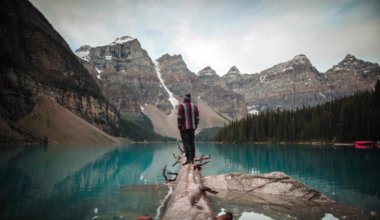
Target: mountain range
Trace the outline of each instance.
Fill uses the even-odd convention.
[[[141,46],[137,39],[125,35],[108,45],[93,48],[87,45],[78,49],[75,53],[86,62],[93,66],[97,71],[95,75],[104,87],[103,91],[108,91],[111,87],[114,93],[106,93],[109,100],[131,100],[127,97],[135,97],[134,101],[126,106],[135,106],[126,113],[133,114],[144,113],[150,118],[155,126],[155,131],[161,134],[171,136],[176,133],[171,113],[175,106],[170,100],[169,94],[171,93],[176,102],[187,92],[191,92],[196,101],[206,113],[202,121],[207,121],[210,117],[209,112],[213,113],[214,121],[200,127],[207,128],[223,125],[226,121],[240,118],[248,113],[257,114],[262,111],[279,109],[281,110],[302,108],[304,106],[314,106],[362,91],[370,90],[374,88],[376,80],[380,78],[380,69],[378,64],[363,61],[349,54],[340,62],[324,73],[319,72],[305,55],[301,54],[296,56],[290,60],[279,64],[255,74],[242,74],[235,65],[224,75],[220,76],[209,66],[201,70],[196,74],[189,70],[181,55],[174,55],[164,54],[154,62]],[[152,77],[148,86],[139,80],[134,79],[138,77],[148,79],[148,74]],[[120,84],[129,89],[119,94],[116,91],[121,91]],[[141,97],[134,94],[149,94]],[[166,125],[164,129],[159,129],[162,124]],[[156,97],[147,100],[142,97]],[[133,76],[134,80],[126,79]],[[135,74],[138,67],[140,72]],[[106,52],[99,53],[99,49]],[[119,101],[113,105],[118,106]],[[153,85],[159,86],[153,89]],[[170,120],[158,120],[167,118]],[[119,95],[123,94],[124,98]]]
[[[301,54],[288,61],[279,64],[255,74],[241,74],[236,67],[232,67],[228,73],[221,77],[215,74],[204,74],[204,69],[197,74],[206,82],[210,84],[218,84],[227,89],[243,95],[246,101],[249,112],[256,112],[268,110],[282,109],[296,109],[305,106],[313,106],[342,97],[351,95],[357,92],[372,90],[380,76],[380,69],[378,64],[364,61],[356,58],[352,55],[348,54],[342,61],[335,65],[324,73],[319,72],[311,63],[306,56]],[[208,67],[208,72],[213,73],[214,71]]]
[[[380,76],[380,68],[378,64],[360,60],[349,54],[340,62],[324,73],[319,72],[305,55],[298,55],[291,59],[255,74],[241,73],[235,65],[225,75],[220,76],[210,67],[205,67],[196,74],[189,69],[181,55],[173,55],[165,54],[153,61],[137,39],[127,36],[117,38],[109,44],[95,47],[88,45],[82,46],[73,53],[63,38],[31,3],[25,0],[4,0],[1,10],[2,17],[0,37],[0,85],[1,89],[0,102],[0,142],[32,142],[44,140],[55,143],[83,142],[88,143],[109,142],[116,143],[120,140],[111,137],[122,134],[132,139],[124,129],[130,125],[146,128],[164,136],[179,138],[176,122],[176,107],[186,93],[191,93],[193,101],[198,104],[201,114],[199,129],[220,127],[229,121],[242,118],[249,113],[258,114],[263,111],[274,109],[295,109],[304,106],[313,106],[361,91],[372,90]]]

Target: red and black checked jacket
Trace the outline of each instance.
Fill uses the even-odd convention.
[[[186,100],[178,106],[178,127],[180,130],[193,129],[195,130],[197,128],[199,120],[199,114],[198,107],[190,102]]]

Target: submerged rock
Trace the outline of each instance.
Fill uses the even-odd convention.
[[[338,204],[334,201],[321,193],[295,180],[281,172],[274,172],[270,173],[255,175],[240,173],[233,173],[209,176],[204,178],[204,185],[220,192],[215,195],[210,195],[211,202],[213,210],[219,210],[223,208],[228,211],[232,211],[235,219],[245,219],[245,216],[263,215],[269,219],[321,219],[331,215],[341,219],[379,219],[378,214],[365,209],[357,208],[346,205]]]
[[[320,203],[332,203],[333,201],[326,196],[315,190],[291,178],[285,174],[281,172],[273,172],[267,174],[253,175],[241,173],[232,173],[205,177],[205,185],[214,188],[218,190],[237,191],[249,193],[259,193],[277,195],[287,196],[308,201],[314,201]]]

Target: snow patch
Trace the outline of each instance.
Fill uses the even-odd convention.
[[[346,68],[337,67],[332,68],[336,71],[340,70],[344,70]]]
[[[258,115],[259,115],[259,111],[255,108],[258,106],[254,105],[248,106],[250,105],[247,106],[248,112],[249,114]]]
[[[144,108],[144,107],[140,106],[140,109],[143,113],[145,109]]]
[[[112,56],[105,56],[106,61],[107,60],[111,60],[112,58]]]
[[[321,92],[318,93],[318,94],[325,99],[328,98]]]
[[[265,76],[260,76],[260,80],[262,84],[263,82],[264,84],[266,76],[264,75]]]
[[[123,44],[128,42],[131,41],[135,40],[136,39],[128,36],[123,36],[125,37],[116,38],[116,40],[109,45]]]
[[[255,115],[259,115],[259,111],[255,109],[251,110],[249,110],[248,113],[251,114]]]
[[[101,74],[99,73],[103,72],[96,67],[95,68],[98,74]]]
[[[90,59],[89,54],[89,50],[87,50],[85,51],[75,52],[75,55],[82,59],[82,60],[89,61]]]
[[[101,75],[102,71],[100,70],[96,67],[95,66],[95,70],[97,71],[97,78],[100,79],[101,79]]]
[[[169,95],[169,99],[168,99],[172,106],[173,106],[172,113],[173,111],[178,104],[179,103],[177,99],[174,96],[172,92],[168,89],[163,80],[161,74],[159,66],[159,64],[156,60],[155,63],[155,67],[157,75],[158,78],[160,82]]]
[[[289,68],[285,68],[281,71],[284,72],[293,70],[293,67],[287,67]]]

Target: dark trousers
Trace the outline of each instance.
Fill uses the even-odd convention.
[[[187,129],[180,132],[185,152],[185,155],[188,161],[194,161],[195,154],[195,150],[194,133],[194,129]]]

